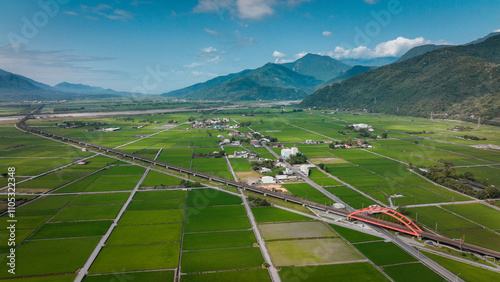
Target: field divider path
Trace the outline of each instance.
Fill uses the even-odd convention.
[[[459,192],[447,187],[434,182],[431,180],[423,176],[412,169],[407,169],[411,172],[434,185],[445,189],[452,192],[456,193],[471,199],[472,200],[477,200],[477,199],[473,197]],[[398,160],[373,152],[365,149],[360,149],[362,150],[372,154],[377,155],[384,158],[395,161],[402,164],[408,165],[408,164]]]
[[[313,131],[296,125],[290,123],[286,123],[286,124],[297,128],[314,134],[331,140],[337,140],[333,138],[319,133]]]
[[[273,282],[281,282],[281,279],[271,259],[269,252],[265,243],[258,229],[257,223],[253,214],[251,210],[250,206],[246,197],[241,189],[240,190],[242,200],[248,217],[252,226],[252,229],[257,240],[262,254],[266,263],[270,265],[267,268]]]
[[[453,273],[434,261],[432,260],[410,245],[396,236],[392,236],[390,232],[380,227],[373,226],[373,228],[377,230],[382,233],[384,233],[389,237],[390,237],[392,242],[399,247],[408,253],[435,272],[441,276],[449,281],[465,282],[464,280],[458,277]]]
[[[157,132],[140,138],[122,145],[117,146],[112,149],[118,149],[120,148],[134,143],[151,137],[162,133],[168,131],[177,127],[188,123],[189,122],[185,122],[174,126],[170,128],[165,129]]]
[[[264,240],[263,239],[258,228],[257,223],[251,209],[247,199],[242,190],[243,189],[239,189],[241,195],[240,196],[242,200],[248,217],[252,226],[253,232],[257,240],[262,254],[266,263],[268,263],[270,266],[267,268],[273,282],[281,282],[281,279],[272,261],[268,250]],[[226,154],[225,158],[235,181],[238,179]],[[221,149],[224,150],[223,146],[221,146]]]
[[[500,235],[500,233],[497,231],[481,224],[463,216],[459,214],[444,208],[440,206],[437,207],[456,216],[470,222],[475,224],[485,229],[493,232],[498,235]]]
[[[492,164],[495,162],[487,160],[481,158],[465,154],[452,151],[440,148],[434,147],[427,145],[422,144],[418,144],[416,145],[420,146],[445,152],[461,156],[478,160],[486,162]],[[413,144],[412,142],[401,139],[399,139],[399,141],[411,144]],[[433,139],[427,139],[433,141],[438,143],[438,141]],[[449,143],[449,144],[458,145],[458,144]],[[469,148],[471,147],[467,146],[465,147],[469,147]]]
[[[31,114],[28,115],[16,124],[16,128],[21,127],[27,130],[31,133],[34,132],[46,135],[48,139],[53,139],[66,140],[71,143],[71,142],[84,145],[88,147],[96,149],[100,151],[106,151],[105,155],[121,160],[123,160],[113,155],[114,154],[120,155],[124,158],[129,157],[135,160],[145,162],[151,164],[164,166],[167,168],[173,169],[183,173],[186,173],[213,181],[226,184],[248,190],[264,194],[265,196],[269,196],[297,203],[305,206],[317,208],[320,210],[325,210],[325,212],[345,216],[350,212],[343,210],[334,208],[330,206],[319,204],[314,202],[272,191],[267,190],[254,186],[229,180],[208,174],[165,163],[123,152],[106,147],[82,141],[50,132],[45,131],[26,125],[26,121],[30,118]],[[467,247],[475,251],[485,254],[490,254],[494,256],[500,257],[500,253],[491,250],[468,244]],[[453,246],[457,246],[456,242],[448,238],[429,233],[423,232],[423,236],[427,238],[436,238]],[[440,268],[440,273],[447,270]],[[144,165],[133,163],[133,164],[145,167]],[[383,233],[391,235],[388,231]],[[210,186],[204,183],[204,186],[210,187]],[[379,232],[385,231],[380,228],[376,228],[382,230]],[[63,141],[58,141],[62,143],[66,143]],[[151,167],[147,167],[149,171]],[[409,246],[404,244],[406,248]],[[450,272],[444,272],[447,274]]]
[[[434,250],[415,245],[415,247],[419,249],[421,251],[427,252],[441,256],[447,258],[460,262],[468,264],[477,267],[487,270],[495,272],[500,273],[500,266],[497,266],[487,265],[477,262],[473,261],[463,258],[441,252]]]
[[[18,184],[26,182],[34,179],[63,169],[68,167],[72,165],[74,165],[78,162],[87,160],[97,156],[101,154],[100,153],[96,153],[96,154],[86,158],[80,159],[70,163],[56,168],[42,173],[38,175],[34,176],[32,176],[23,180],[17,182],[16,184]],[[1,188],[0,187],[0,191],[7,189],[10,186],[6,186]],[[56,189],[59,188],[58,186]]]
[[[224,156],[226,160],[227,164],[234,179],[234,181],[238,181],[238,177],[236,175],[228,157],[226,153],[225,156]],[[224,150],[224,148],[225,147],[221,146],[221,150]]]
[[[185,232],[185,228],[187,215],[187,201],[188,193],[186,193],[184,206],[184,210],[182,226],[181,235],[180,247],[179,251],[178,262],[177,268],[175,269],[174,276],[174,282],[176,281],[180,281],[181,279],[181,267],[183,248],[183,244]],[[160,151],[157,155],[156,158],[158,157],[161,150]]]
[[[376,199],[365,193],[348,183],[343,181],[337,177],[320,168],[317,165],[317,169],[322,172],[329,177],[343,184],[343,186],[345,186],[357,192],[367,198],[371,200],[384,207],[386,207],[388,206],[384,203]]]
[[[370,260],[367,256],[357,249],[355,245],[349,241],[339,233],[338,233],[330,226],[328,226],[328,228],[338,235],[342,240],[354,250],[359,253],[362,257],[364,257],[366,262],[367,262],[371,265],[385,277],[390,281],[393,282],[395,282],[390,276],[383,271],[383,269]]]
[[[438,139],[434,139],[430,137],[421,136],[403,132],[374,127],[374,129],[378,129],[384,131],[399,134],[406,135],[413,138],[419,139],[423,139],[431,141],[438,143],[449,144],[464,147],[471,148],[471,146],[452,142]],[[472,156],[470,156],[451,151],[449,151],[432,147],[432,148],[464,156],[470,157]],[[492,152],[497,153],[499,152],[491,149],[479,148],[475,148],[477,149]],[[397,140],[410,143],[412,142],[410,142],[402,139],[396,138]],[[444,135],[447,137],[452,136],[452,137],[456,137],[458,136],[448,135]],[[475,158],[479,160],[481,159],[479,158]],[[485,160],[485,161],[490,162],[492,161],[489,161]],[[425,127],[419,126],[423,128]]]
[[[131,192],[129,197],[123,206],[115,219],[104,236],[102,238],[91,254],[82,268],[79,272],[77,276],[74,281],[81,282],[88,273],[89,270],[107,241],[131,202],[150,170],[150,167],[148,167],[134,188]]]

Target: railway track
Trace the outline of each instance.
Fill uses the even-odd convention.
[[[349,217],[351,213],[348,211],[334,208],[330,206],[321,204],[286,194],[265,189],[244,183],[226,179],[205,173],[155,160],[132,154],[106,147],[68,137],[50,132],[35,127],[27,126],[26,121],[32,116],[31,112],[17,123],[18,127],[26,131],[43,135],[49,137],[78,144],[82,146],[89,147],[104,152],[115,154],[135,160],[139,160],[150,164],[160,166],[177,171],[216,182],[261,194],[286,201],[298,204],[315,209],[342,216]],[[429,239],[444,244],[456,247],[465,250],[470,251],[500,259],[500,252],[495,251],[434,234],[425,232],[418,231],[419,237]],[[415,232],[403,225],[387,221],[380,221],[380,225],[373,222],[373,217],[369,217],[365,215],[368,224],[372,224],[389,229],[396,230],[412,235]],[[363,221],[363,218],[356,219]]]

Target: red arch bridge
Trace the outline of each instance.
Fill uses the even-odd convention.
[[[349,218],[362,221],[368,223],[386,228],[394,230],[419,237],[420,237],[423,232],[414,222],[407,217],[400,213],[396,211],[387,208],[381,207],[369,207],[350,213],[347,217]],[[397,220],[400,224],[395,223],[369,216],[371,214],[378,214],[380,213],[385,214]]]

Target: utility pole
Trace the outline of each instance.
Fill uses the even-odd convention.
[[[478,117],[478,127],[482,126],[481,125],[481,117]]]

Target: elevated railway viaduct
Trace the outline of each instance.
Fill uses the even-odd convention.
[[[495,251],[455,240],[446,237],[423,231],[407,218],[401,218],[402,215],[393,211],[389,213],[401,224],[373,218],[369,214],[370,210],[366,209],[351,213],[345,210],[335,208],[279,192],[272,191],[244,183],[226,179],[209,174],[151,159],[83,141],[53,133],[34,127],[29,126],[25,123],[33,114],[29,114],[17,123],[17,127],[23,130],[63,141],[71,142],[77,144],[104,152],[111,153],[135,160],[139,160],[147,163],[199,177],[216,182],[261,194],[271,197],[302,205],[311,208],[346,217],[352,220],[358,220],[370,224],[382,227],[422,238],[433,240],[437,242],[459,248],[463,250],[470,251],[500,259],[500,252]]]

